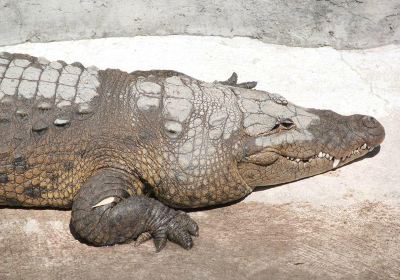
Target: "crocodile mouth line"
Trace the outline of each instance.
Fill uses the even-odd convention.
[[[332,167],[333,169],[348,162],[366,154],[374,149],[376,147],[371,147],[364,143],[363,145],[353,150],[349,153],[346,155],[342,157],[335,157],[335,156],[328,153],[322,151],[315,155],[307,158],[296,158],[288,156],[281,155],[281,156],[294,163],[311,163],[312,161],[319,160],[328,160],[332,162]]]

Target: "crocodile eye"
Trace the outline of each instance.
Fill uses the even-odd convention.
[[[279,124],[281,124],[279,125],[286,129],[290,129],[294,127],[295,125],[293,121],[294,120],[292,120],[288,118],[284,118],[286,119],[281,119]]]
[[[295,125],[293,121],[291,119],[287,118],[282,118],[284,119],[279,119],[271,130],[271,132],[279,131],[284,130],[289,130],[296,126]]]
[[[272,131],[276,130],[280,128],[280,124],[278,121],[271,130]]]

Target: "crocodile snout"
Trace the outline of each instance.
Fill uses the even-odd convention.
[[[359,133],[363,138],[368,146],[375,147],[381,144],[383,141],[385,137],[385,132],[384,128],[381,123],[374,118],[375,117],[364,115],[353,115],[359,119],[358,123],[357,121],[358,127],[354,129],[359,132]]]

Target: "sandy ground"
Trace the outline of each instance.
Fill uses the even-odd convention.
[[[307,107],[328,108],[343,114],[361,113],[375,116],[386,127],[386,138],[378,154],[332,172],[277,187],[256,191],[241,202],[225,207],[191,213],[201,227],[200,237],[195,239],[195,247],[188,252],[171,243],[160,253],[156,254],[152,243],[148,242],[137,248],[130,244],[101,248],[89,247],[74,239],[69,232],[69,211],[6,209],[0,209],[0,279],[242,279],[400,279],[400,134],[399,130],[400,108],[400,46],[394,45],[364,51],[339,51],[329,48],[307,49],[270,45],[246,38],[227,39],[215,37],[170,36],[103,39],[96,40],[39,44],[27,44],[0,48],[0,51],[19,52],[46,57],[52,60],[62,59],[68,62],[80,61],[85,65],[95,65],[101,68],[118,68],[129,71],[151,69],[174,69],[206,81],[224,80],[235,70],[241,81],[256,80],[260,89],[281,94],[294,103]]]

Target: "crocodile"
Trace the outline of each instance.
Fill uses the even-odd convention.
[[[252,192],[256,187],[282,184],[336,169],[364,156],[382,143],[385,133],[383,126],[372,116],[357,115],[344,116],[329,110],[319,110],[296,106],[280,95],[255,89],[256,82],[238,83],[235,72],[227,81],[204,82],[172,70],[137,71],[130,73],[114,69],[99,70],[95,67],[86,67],[76,62],[71,64],[23,54],[13,54],[2,52],[0,56],[0,204],[4,207],[48,207],[71,209],[70,229],[73,235],[81,241],[94,246],[103,246],[134,241],[136,246],[152,238],[157,251],[163,250],[169,240],[187,249],[193,246],[194,237],[199,235],[199,226],[184,209],[207,207],[238,201]]]

